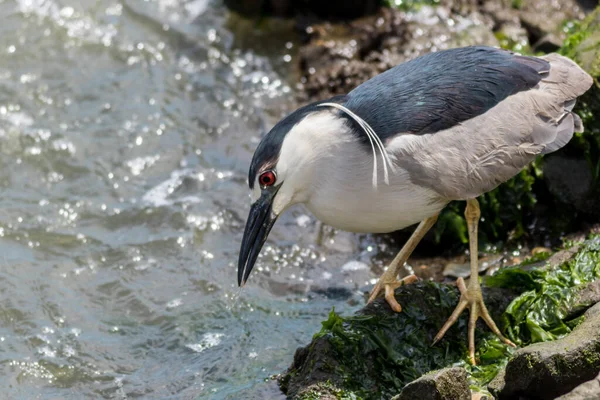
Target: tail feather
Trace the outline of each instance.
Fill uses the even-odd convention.
[[[550,70],[540,83],[540,88],[560,101],[562,112],[559,118],[551,118],[541,125],[534,129],[533,136],[539,139],[538,143],[545,145],[541,154],[548,154],[561,148],[569,142],[575,132],[583,132],[583,124],[581,118],[572,111],[576,103],[577,98],[585,93],[593,83],[592,77],[583,70],[573,61],[563,56],[554,53],[541,57],[550,63]]]
[[[580,117],[576,113],[572,113],[572,115],[574,119],[574,131],[578,133],[582,133],[584,132],[584,128],[583,123]]]
[[[541,154],[547,154],[555,151],[561,148],[567,144],[571,139],[574,133],[575,117],[581,122],[580,118],[573,113],[569,112],[565,116],[554,130],[555,132],[555,139],[551,143],[547,144]]]

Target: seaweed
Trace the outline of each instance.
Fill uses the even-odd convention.
[[[298,400],[320,400],[324,398],[328,394],[328,399],[333,397],[337,400],[362,400],[363,398],[355,393],[347,390],[337,388],[336,386],[329,381],[327,381],[311,388],[307,391],[302,393]]]
[[[347,397],[350,393],[358,399],[384,399],[399,393],[406,384],[430,371],[451,366],[464,366],[469,374],[471,389],[486,393],[486,386],[507,363],[514,349],[504,344],[482,324],[476,331],[478,366],[468,364],[467,345],[467,318],[463,315],[438,345],[431,346],[433,336],[453,310],[458,300],[458,292],[453,286],[431,282],[420,282],[403,288],[395,293],[403,309],[402,313],[396,315],[383,303],[370,304],[354,316],[344,317],[332,310],[328,319],[323,322],[321,331],[314,335],[308,358],[314,361],[291,369],[287,374],[293,374],[304,368],[323,371],[337,379],[332,385]],[[484,280],[484,293],[488,308],[507,336],[520,346],[542,341],[555,340],[568,334],[581,320],[580,314],[572,312],[578,308],[577,293],[590,282],[600,279],[600,235],[594,235],[580,245],[576,254],[557,265],[540,265],[542,255],[525,270],[515,267],[505,268]]]
[[[415,10],[422,6],[426,5],[430,6],[439,5],[440,0],[382,0],[383,5],[393,8],[399,9],[403,11],[410,11]]]
[[[505,268],[486,280],[486,285],[490,287],[517,287],[524,292],[511,302],[504,314],[508,337],[519,345],[526,345],[532,343],[557,339],[566,335],[576,326],[568,317],[571,310],[576,309],[577,292],[587,284],[600,278],[600,236],[594,236],[588,240],[572,259],[552,268],[545,267],[536,269],[526,272],[517,268]]]
[[[449,365],[460,361],[466,351],[462,336],[456,331],[450,332],[444,344],[431,347],[431,332],[448,316],[458,299],[455,289],[446,285],[430,282],[423,282],[407,287],[409,292],[398,295],[404,309],[400,315],[390,312],[382,307],[373,313],[372,306],[366,308],[365,312],[344,318],[332,310],[327,320],[322,323],[322,329],[314,336],[314,340],[327,340],[331,347],[336,365],[328,365],[343,382],[343,388],[352,390],[359,397],[368,399],[375,398],[389,398],[400,391],[405,384],[440,366]],[[466,323],[460,320],[459,325],[466,338]],[[434,313],[423,314],[423,309],[438,311]]]

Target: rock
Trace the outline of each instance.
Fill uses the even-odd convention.
[[[564,37],[555,33],[544,34],[538,41],[532,43],[532,47],[534,51],[538,52],[549,53],[558,51],[561,47],[564,41]]]
[[[503,389],[505,385],[505,375],[506,371],[507,370],[503,369],[489,382],[487,387],[488,391],[494,395],[496,400],[497,396],[497,394],[501,392]]]
[[[357,399],[352,393],[345,390],[337,387],[330,382],[325,382],[323,383],[318,383],[312,386],[306,388],[299,392],[295,398],[298,400],[322,400]]]
[[[518,398],[520,396],[526,398],[533,398],[542,400],[555,398],[570,391],[583,382],[593,379],[600,370],[600,304],[596,304],[585,313],[585,320],[566,337],[555,341],[538,343],[517,350],[513,357],[506,366],[504,376],[499,376],[487,387],[498,400]]]
[[[315,15],[321,18],[334,19],[343,19],[354,18],[375,12],[379,7],[381,2],[377,0],[331,0],[327,1],[309,0],[225,0],[225,4],[234,11],[246,16],[259,17],[267,15],[272,15],[280,17],[289,17],[301,14],[310,14]]]
[[[403,308],[402,313],[394,313],[382,298],[360,310],[355,316],[343,318],[332,312],[329,319],[323,322],[323,329],[313,337],[312,343],[296,351],[292,365],[280,380],[282,389],[289,399],[304,399],[303,394],[315,390],[319,390],[320,385],[327,383],[336,390],[351,390],[360,398],[390,398],[400,393],[405,385],[430,371],[449,366],[460,361],[466,352],[467,318],[461,318],[454,327],[449,330],[442,343],[431,347],[432,340],[439,328],[452,312],[458,299],[458,291],[455,286],[430,282],[421,282],[400,287],[396,292],[396,296]],[[500,313],[517,293],[504,289],[490,288],[483,291],[486,303],[493,317],[500,322]],[[482,338],[486,329],[482,322],[475,334]]]
[[[512,350],[500,343],[480,320],[476,332],[477,358],[482,362],[476,369],[465,364],[467,316],[463,314],[437,346],[430,345],[434,336],[453,310],[458,299],[457,287],[431,282],[419,282],[398,288],[394,294],[403,308],[402,313],[394,313],[383,299],[378,299],[352,316],[342,317],[333,312],[309,345],[296,350],[293,363],[280,380],[281,388],[290,399],[313,399],[308,394],[321,393],[328,396],[343,393],[349,397],[369,399],[391,398],[404,390],[400,398],[424,398],[413,393],[418,390],[441,392],[448,372],[437,372],[408,385],[428,372],[462,364],[468,369],[470,387],[483,389],[508,361]],[[557,389],[547,379],[555,379],[564,390],[556,394],[563,394],[598,373],[588,374],[597,361],[600,369],[600,304],[587,313],[585,321],[572,330],[588,307],[600,301],[600,279],[600,260],[600,234],[546,259],[526,265],[527,270],[512,267],[503,269],[483,281],[485,302],[493,318],[502,329],[504,323],[511,323],[504,328],[513,340],[528,343],[534,338],[541,340],[572,334],[555,342],[543,342],[517,350],[515,359],[524,361],[510,361],[505,378],[500,374],[488,387],[497,394],[511,389],[510,382],[540,391]],[[529,365],[528,361],[540,369],[559,361],[554,374],[522,369]],[[563,367],[570,362],[575,370]],[[582,362],[577,356],[587,356]],[[502,398],[511,398],[512,392]]]
[[[571,313],[575,314],[576,313],[583,309],[586,309],[595,304],[600,302],[600,280],[592,282],[587,285],[577,293],[574,303],[578,306],[571,309]]]
[[[600,216],[600,209],[598,206],[598,198],[594,186],[594,179],[593,172],[585,159],[568,157],[561,154],[557,154],[546,158],[543,164],[543,172],[544,180],[550,192],[561,202],[572,205],[577,211],[596,217]]]
[[[443,271],[444,276],[456,278],[461,277],[465,278],[469,277],[470,273],[470,262],[462,263],[451,262],[446,264]],[[486,271],[491,268],[495,267],[497,268],[502,262],[504,257],[501,255],[493,255],[489,256],[483,257],[478,260],[479,271],[480,273]]]
[[[374,15],[354,20],[348,23],[318,23],[304,27],[304,31],[308,32],[307,43],[300,48],[300,66],[303,73],[303,84],[302,101],[310,101],[348,92],[361,83],[386,70],[402,62],[434,50],[480,44],[495,46],[499,44],[491,28],[491,21],[480,14],[474,13],[466,17],[452,13],[449,8],[423,6],[416,12],[406,13],[396,9],[382,8]]]
[[[480,45],[499,46],[499,42],[493,31],[493,20],[477,11],[472,12],[465,16],[453,13],[450,9],[439,6],[437,7],[423,7],[417,12],[409,14],[408,18],[411,24],[412,37],[410,42],[405,44],[404,53],[407,58],[412,58],[433,51],[472,45]]]
[[[320,23],[308,26],[303,29],[308,35],[306,44],[301,47],[299,53],[300,67],[304,76],[302,82],[304,90],[301,94],[303,100],[309,100],[326,98],[337,94],[346,93],[363,82],[391,67],[389,63],[381,62],[377,57],[384,49],[394,54],[402,54],[399,47],[410,40],[408,28],[403,12],[387,8],[383,8],[375,15],[362,18],[346,23]]]
[[[556,400],[595,400],[600,399],[600,374],[593,379],[582,384],[578,386],[570,392],[560,397],[556,398]]]
[[[495,30],[501,30],[503,26],[507,24],[521,27],[519,16],[519,9],[512,7],[512,1],[502,0],[500,1],[489,1],[482,3],[480,11],[484,14],[490,16],[494,22],[494,26]]]
[[[412,382],[405,386],[400,395],[393,397],[392,400],[412,400],[416,399],[423,400],[471,400],[471,393],[467,379],[467,374],[464,368],[454,367],[431,372]]]
[[[505,22],[494,32],[497,38],[501,47],[507,49],[522,53],[530,52],[528,33],[526,29],[522,27],[518,21],[516,22]]]
[[[507,25],[515,29],[524,29],[529,43],[535,51],[550,52],[560,48],[566,36],[563,28],[564,22],[584,18],[586,9],[581,8],[578,0],[548,1],[497,0],[485,2],[481,5],[480,13],[492,18],[495,23],[494,31],[501,32],[505,30]]]
[[[554,254],[547,260],[547,264],[552,265],[558,265],[566,262],[574,257],[581,249],[581,243],[578,243],[567,249],[562,250]]]
[[[559,13],[557,17],[550,17],[545,13],[541,13],[535,10],[520,13],[520,18],[522,26],[527,30],[529,37],[529,41],[534,45],[534,49],[537,49],[536,45],[544,40],[549,43],[546,47],[547,50],[554,51],[558,50],[561,46],[565,38],[565,34],[560,35],[556,32],[563,22],[568,19],[563,13]]]

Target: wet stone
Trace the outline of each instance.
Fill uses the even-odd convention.
[[[346,93],[365,81],[390,68],[403,62],[432,51],[471,45],[485,45],[498,46],[499,42],[492,31],[492,20],[475,11],[467,17],[454,13],[448,8],[441,6],[432,7],[423,6],[418,11],[407,13],[395,9],[383,8],[373,15],[361,18],[345,23],[319,22],[304,27],[306,43],[299,49],[300,68],[303,75],[303,89],[299,94],[302,101],[309,101]]]
[[[557,398],[556,400],[595,400],[600,399],[600,374],[593,379],[582,384],[578,386],[570,392],[564,395]]]
[[[524,28],[529,41],[536,51],[557,50],[565,39],[565,34],[563,30],[563,25],[566,21],[584,18],[584,11],[590,11],[581,5],[578,0],[564,0],[551,2],[539,1],[528,1],[499,0],[483,2],[480,12],[491,17],[495,22],[494,31],[503,31],[505,25]]]
[[[463,263],[459,263],[451,262],[444,267],[443,274],[445,276],[457,278],[460,277],[466,278],[470,276],[470,262]],[[482,258],[478,260],[479,268],[479,273],[486,271],[491,268],[497,266],[501,263],[503,259],[503,255],[493,255],[491,256]]]
[[[519,349],[508,363],[504,374],[500,374],[488,385],[488,389],[498,400],[513,399],[519,396],[544,400],[554,399],[559,395],[567,393],[582,383],[592,379],[600,372],[600,304],[596,304],[584,314],[585,320],[566,337],[555,341],[538,343]]]
[[[590,215],[599,215],[600,211],[597,206],[597,198],[594,189],[594,181],[593,172],[590,168],[587,161],[583,159],[575,159],[558,154],[547,158],[544,163],[543,168],[544,178],[551,193],[558,199],[566,204],[571,204],[580,212]]]
[[[310,14],[318,16],[322,18],[335,19],[353,18],[372,13],[379,7],[380,3],[378,0],[331,0],[327,1],[309,0],[225,0],[225,4],[232,10],[237,12],[245,16],[258,17],[266,15],[270,15],[282,17],[290,17],[296,15]]]
[[[401,46],[410,40],[409,32],[404,13],[384,7],[375,15],[358,19],[348,23],[337,23],[322,22],[304,27],[307,43],[301,47],[299,55],[303,79],[303,90],[301,95],[309,99],[326,98],[332,95],[346,93],[363,82],[394,66],[379,59],[382,51],[386,50],[392,54],[401,55]]]
[[[323,329],[313,336],[312,343],[297,350],[292,365],[280,380],[282,391],[291,399],[301,400],[311,398],[306,394],[325,390],[323,385],[328,384],[329,393],[342,390],[354,391],[364,399],[391,398],[400,393],[406,385],[427,373],[459,362],[464,354],[464,343],[467,336],[467,320],[463,317],[447,333],[442,344],[431,346],[433,338],[455,307],[459,295],[456,286],[422,281],[396,289],[396,298],[403,307],[401,314],[393,312],[383,298],[379,299],[363,308],[355,315],[343,318],[332,313],[327,321],[323,321]],[[501,313],[517,294],[509,290],[497,288],[485,288],[484,293],[486,304],[493,318],[500,320]],[[480,337],[486,331],[482,321],[478,326],[476,335]]]
[[[453,368],[447,368],[431,372],[412,382],[405,386],[400,395],[394,397],[392,400],[411,400],[415,399],[428,400],[467,400],[471,399],[471,394],[467,378],[467,374],[464,368],[455,367]]]

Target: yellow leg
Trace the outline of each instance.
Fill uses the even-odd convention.
[[[465,308],[470,308],[470,314],[468,328],[469,354],[470,359],[473,365],[475,365],[475,328],[477,319],[481,317],[492,331],[504,342],[509,345],[516,347],[511,341],[503,336],[491,317],[484,303],[479,281],[478,260],[478,247],[477,236],[480,213],[479,205],[476,199],[467,200],[467,206],[465,212],[465,217],[467,222],[470,246],[470,257],[471,273],[468,288],[462,278],[458,278],[457,285],[461,294],[459,303],[450,317],[436,336],[433,343],[437,343],[444,335],[447,331],[456,321]]]
[[[401,312],[402,308],[395,298],[394,294],[394,290],[401,285],[411,283],[417,280],[416,275],[411,275],[400,280],[397,280],[398,273],[412,253],[417,245],[437,220],[439,213],[422,221],[418,226],[404,246],[391,263],[386,271],[382,275],[370,295],[368,302],[369,304],[376,299],[383,288],[386,300],[392,309],[397,312]]]

